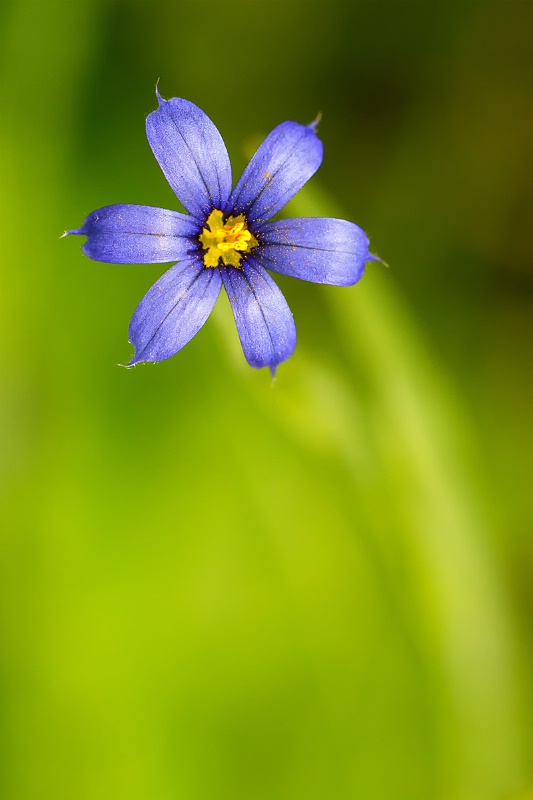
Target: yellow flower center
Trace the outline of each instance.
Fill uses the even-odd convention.
[[[205,252],[203,258],[205,267],[213,268],[219,266],[220,259],[225,266],[241,267],[242,256],[258,246],[258,241],[251,232],[247,229],[245,216],[242,214],[234,217],[230,215],[224,223],[223,212],[215,209],[211,213],[206,221],[206,225],[199,236],[199,240]]]

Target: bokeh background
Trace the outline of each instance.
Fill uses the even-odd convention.
[[[532,8],[529,0],[195,0],[5,0],[1,6],[2,136],[1,445],[0,794],[18,800],[498,800],[531,799],[533,548],[531,538],[531,166]],[[323,111],[324,166],[287,209],[287,215],[332,215],[353,220],[370,233],[373,250],[391,265],[370,264],[361,283],[347,290],[279,279],[296,318],[300,340],[294,357],[280,368],[275,380],[246,366],[225,298],[195,340],[169,362],[126,370],[128,320],[141,297],[162,272],[161,266],[115,266],[92,262],[80,253],[80,238],[59,239],[95,208],[120,201],[179,208],[146,143],[143,118],[154,108],[156,79],[164,97],[183,96],[199,104],[221,128],[237,177],[260,139],[284,118],[308,122]]]

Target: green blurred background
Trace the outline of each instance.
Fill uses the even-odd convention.
[[[102,800],[525,800],[531,798],[532,610],[530,344],[532,4],[526,0],[284,0],[171,1],[5,0],[2,5],[2,254],[0,420],[1,527],[0,792],[5,799]],[[90,262],[80,251],[81,239],[58,239],[96,207],[121,201],[178,208],[145,140],[144,118],[155,106],[156,79],[164,97],[183,96],[199,104],[217,124],[228,145],[236,179],[259,140],[284,118],[307,122],[323,111],[324,166],[286,211],[291,215],[336,215],[360,223],[391,269],[373,263],[361,283],[347,290],[279,279],[297,321],[300,344],[274,381],[245,364],[225,297],[196,339],[171,361],[126,371],[116,366],[131,356],[126,327],[138,301],[163,270],[161,266],[116,266]]]

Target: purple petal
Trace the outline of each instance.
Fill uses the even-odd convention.
[[[191,217],[177,212],[146,206],[117,204],[98,209],[89,215],[81,228],[69,231],[68,234],[84,235],[88,237],[81,249],[91,259],[102,262],[124,264],[169,262],[181,259],[193,250],[198,247],[197,236],[200,231],[199,223]]]
[[[232,180],[230,163],[227,151],[220,133],[208,116],[199,108],[187,100],[176,98],[165,101],[158,94],[159,108],[148,116],[146,122],[147,137],[153,152],[170,185],[185,208],[202,222],[213,208],[223,210],[231,192]]]
[[[173,266],[154,284],[141,301],[133,315],[129,328],[129,338],[135,349],[135,353],[128,366],[141,362],[151,362],[164,360],[172,356],[187,344],[205,323],[217,299],[221,285],[221,279],[217,269],[204,269],[199,259],[190,260],[186,263]]]
[[[234,190],[226,208],[227,213],[235,214],[246,213],[249,222],[260,224],[265,222],[277,213],[313,175],[321,164],[323,155],[323,146],[312,126],[305,126],[288,120],[276,127],[262,143],[249,163]]]
[[[251,367],[259,368],[269,366],[273,375],[278,364],[290,357],[294,350],[296,342],[296,330],[292,314],[281,292],[270,276],[253,257],[248,256],[242,270],[230,267],[221,269],[222,279],[231,304],[244,354]]]
[[[265,224],[256,232],[261,244],[254,254],[264,267],[275,272],[313,282],[340,285],[352,285],[361,278],[366,261],[376,259],[368,251],[368,238],[363,230],[351,222],[330,218],[296,218],[281,220]]]

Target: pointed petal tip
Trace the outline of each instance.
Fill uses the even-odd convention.
[[[319,111],[314,121],[310,123],[309,123],[308,127],[315,133],[317,133],[317,128],[322,118],[322,111]]]
[[[146,359],[142,357],[142,350],[138,352],[134,352],[134,353],[129,362],[124,364],[120,363],[116,366],[122,367],[129,370],[135,367],[140,364],[157,363],[159,359]]]
[[[77,229],[72,229],[64,232],[59,238],[61,239],[66,237],[70,235],[85,235],[83,228],[79,228]]]
[[[373,254],[369,254],[368,261],[372,261],[381,263],[384,267],[389,268],[390,268],[390,265],[383,259],[378,256]]]
[[[158,88],[160,79],[159,77],[156,82],[155,90],[156,96],[157,99],[160,106],[167,101],[164,100],[161,95]]]

